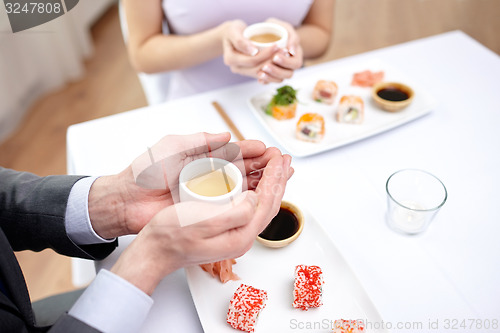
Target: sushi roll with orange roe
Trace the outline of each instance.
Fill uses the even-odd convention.
[[[323,116],[316,113],[307,113],[302,115],[298,121],[296,127],[296,135],[297,139],[310,142],[318,142],[322,140],[324,136],[325,132],[325,122]]]
[[[339,105],[337,111],[336,118],[338,122],[345,123],[359,124],[363,122],[364,118],[364,103],[361,97],[353,95],[344,95],[340,100]]]
[[[313,96],[312,96],[315,101],[327,104],[333,104],[333,103],[338,91],[338,86],[334,81],[320,80],[316,84],[313,91]]]

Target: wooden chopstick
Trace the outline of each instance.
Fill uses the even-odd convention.
[[[233,122],[218,102],[214,101],[213,100],[212,104],[219,114],[223,119],[230,129],[235,135],[238,140],[241,141],[245,140],[244,136],[241,133]]]

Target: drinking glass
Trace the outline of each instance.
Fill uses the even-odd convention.
[[[426,171],[415,169],[404,169],[393,173],[388,179],[386,183],[387,200],[388,208],[386,217],[388,225],[394,230],[406,234],[417,234],[425,231],[434,217],[447,200],[447,191],[445,186],[437,177]]]

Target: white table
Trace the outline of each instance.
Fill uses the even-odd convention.
[[[415,325],[413,331],[430,331],[438,321],[440,331],[456,323],[460,331],[480,331],[473,326],[470,330],[461,329],[462,319],[469,326],[469,319],[500,320],[500,212],[497,207],[500,202],[500,83],[500,57],[461,32],[452,32],[302,69],[294,75],[294,80],[377,57],[397,68],[425,85],[440,103],[431,114],[397,128],[362,141],[311,157],[294,159],[293,163],[296,173],[289,184],[286,196],[307,209],[325,228],[356,274],[382,316],[386,326],[392,325],[392,331],[399,331],[397,325]],[[247,101],[252,95],[271,89],[252,82],[175,101],[71,126],[68,131],[68,171],[75,174],[102,174],[118,172],[164,134],[191,133],[202,130],[216,132],[228,129],[210,104],[215,99],[223,106],[245,137],[262,140],[268,145],[280,147],[261,126],[248,109]],[[416,237],[402,236],[390,230],[384,221],[386,205],[385,181],[393,171],[409,167],[425,169],[440,177],[448,189],[449,199],[426,233]],[[164,280],[153,296],[156,302],[143,332],[184,331],[201,331],[182,270]],[[116,253],[102,263],[105,267],[111,265],[116,258]],[[185,307],[173,306],[177,302],[183,303]],[[304,190],[313,187],[314,191]]]

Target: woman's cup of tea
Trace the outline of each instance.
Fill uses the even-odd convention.
[[[287,45],[288,37],[288,33],[286,29],[282,26],[278,24],[274,23],[266,22],[258,23],[248,26],[243,32],[243,36],[251,41],[254,45],[260,49],[266,48],[271,46],[276,45],[281,48],[285,48]]]
[[[214,203],[229,203],[237,195],[242,193],[243,179],[242,175],[237,166],[230,162],[219,158],[202,158],[191,162],[182,169],[179,178],[179,194],[181,202],[190,201],[196,201]]]

